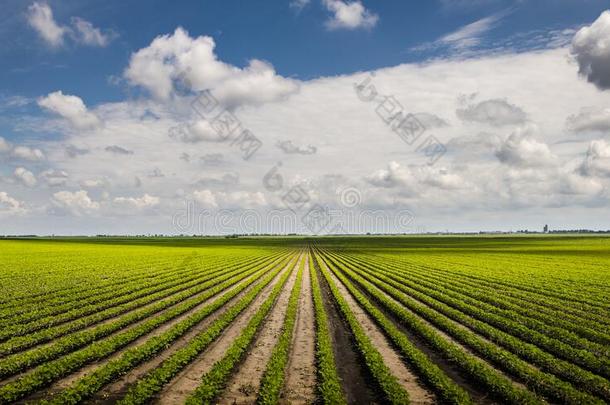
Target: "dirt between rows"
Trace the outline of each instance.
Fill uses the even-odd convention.
[[[302,282],[302,287],[291,349],[290,356],[285,375],[285,381],[280,401],[284,404],[297,404],[301,405],[314,403],[316,399],[316,371],[315,348],[315,315],[313,303],[309,262],[306,258]]]
[[[188,311],[158,327],[149,333],[142,336],[103,360],[87,365],[73,373],[57,381],[45,390],[40,391],[27,398],[28,401],[42,399],[57,393],[64,389],[69,387],[81,378],[92,373],[101,367],[123,355],[126,351],[143,345],[151,338],[162,334],[178,323],[182,321],[216,300],[222,295],[234,289],[239,285],[245,282],[252,282],[251,275],[246,280],[231,286],[212,296]],[[134,380],[133,375],[140,376],[148,372],[150,364],[161,361],[167,357],[172,348],[177,346],[172,345],[170,349],[163,352],[151,360],[135,368],[119,380],[102,389],[94,398],[93,402],[107,403],[112,402],[122,395]],[[218,317],[220,312],[216,311],[189,332],[187,336],[201,330]],[[112,334],[110,336],[132,329],[145,322],[150,318],[147,318]],[[173,306],[153,315],[159,316],[170,310]],[[236,296],[230,302],[245,294],[245,290]],[[182,337],[173,344],[178,345],[186,337]],[[206,293],[204,292],[197,293],[194,297]],[[248,285],[247,290],[253,287]]]
[[[261,380],[274,348],[281,335],[291,291],[296,281],[297,271],[296,267],[287,281],[270,313],[265,320],[260,331],[245,356],[243,361],[232,375],[218,403],[223,404],[251,404],[255,402],[259,391]]]
[[[122,318],[127,317],[138,311],[144,310],[153,306],[163,301],[170,300],[175,296],[178,295],[191,288],[192,286],[179,289],[169,295],[133,308],[119,314],[111,316],[105,319],[80,329],[76,329],[59,337],[61,338],[73,333],[80,333],[92,330],[98,327],[110,324]],[[48,342],[43,342],[16,353],[21,353],[52,346],[56,340],[52,340]],[[126,326],[123,328],[110,334],[109,336],[128,330],[146,321],[146,319],[143,319]],[[158,316],[174,306],[181,304],[179,303],[172,305],[169,307],[156,312],[148,317]],[[201,291],[186,298],[185,300],[191,299],[206,292],[205,291]],[[77,319],[69,322],[79,321]],[[4,356],[0,356],[1,359]]]
[[[287,265],[259,294],[255,299],[231,324],[210,346],[183,370],[176,376],[164,388],[157,396],[154,402],[161,404],[176,404],[183,403],[195,390],[200,385],[203,375],[207,373],[217,361],[221,360],[230,346],[240,334],[252,317],[270,294],[282,275],[287,271],[294,271]]]
[[[365,367],[360,355],[354,350],[355,342],[352,334],[346,322],[340,314],[328,285],[322,274],[318,271],[318,277],[325,309],[328,319],[329,327],[337,371],[346,400],[348,404],[381,404],[375,388],[368,383],[372,381],[371,377]]]
[[[399,353],[394,348],[383,332],[355,300],[349,291],[335,275],[331,273],[331,277],[333,281],[366,334],[381,355],[385,364],[397,379],[399,383],[408,393],[412,404],[435,404],[435,395],[429,390],[425,386],[422,380],[405,365],[405,361]]]
[[[357,285],[355,285],[358,290],[370,299],[372,303],[390,319],[409,340],[444,372],[457,384],[467,391],[476,403],[483,404],[494,404],[499,403],[494,398],[490,398],[485,388],[473,381],[469,376],[465,375],[459,367],[454,363],[445,359],[442,354],[437,351],[418,335],[414,333],[397,318],[382,306],[376,302],[375,297],[373,297]],[[446,333],[436,327],[428,321],[413,312],[408,308],[385,292],[378,290],[380,294],[402,307],[406,311],[420,319],[420,321],[430,327],[444,339],[455,345],[471,356],[491,367],[499,373],[510,379],[514,386],[520,388],[526,388],[524,385],[504,373],[500,370]],[[410,296],[407,296],[412,300],[427,307],[425,304]],[[458,326],[468,329],[463,325]]]

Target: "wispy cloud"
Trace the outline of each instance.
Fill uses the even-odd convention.
[[[501,20],[510,14],[511,10],[504,10],[473,22],[469,24],[465,25],[454,31],[441,37],[435,41],[422,44],[410,49],[414,51],[421,51],[432,50],[442,48],[451,48],[457,50],[468,50],[480,45],[485,35],[492,30],[497,27]]]
[[[75,43],[90,46],[105,47],[114,39],[119,35],[110,29],[105,32],[98,28],[88,21],[78,17],[72,17],[71,21],[72,27],[66,25],[62,25],[55,20],[52,9],[47,3],[41,2],[35,2],[28,7],[27,16],[27,20],[29,24],[39,35],[44,42],[52,48],[59,48],[64,45],[67,37],[72,39]]]

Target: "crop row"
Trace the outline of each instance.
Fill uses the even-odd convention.
[[[295,327],[302,282],[302,274],[304,270],[306,258],[300,262],[296,281],[288,302],[282,330],[278,341],[267,364],[261,383],[256,403],[268,405],[278,404],[285,377],[285,371],[288,361]]]
[[[529,364],[510,352],[500,348],[494,344],[483,339],[441,314],[418,302],[408,295],[401,291],[399,283],[394,284],[386,279],[383,275],[367,273],[357,269],[348,270],[346,265],[342,270],[361,285],[377,292],[376,298],[381,301],[387,302],[391,300],[384,296],[387,294],[418,315],[489,361],[503,369],[508,373],[520,379],[531,389],[563,403],[600,403],[601,401],[590,395],[580,392],[568,383],[561,380],[550,374],[545,373],[533,368]]]
[[[405,336],[392,321],[388,318],[376,307],[342,274],[331,263],[326,262],[327,265],[355,299],[365,310],[389,338],[392,343],[397,347],[409,366],[415,370],[422,378],[425,383],[436,393],[441,402],[449,404],[466,404],[473,403],[468,393],[458,385],[449,377]]]
[[[13,375],[35,365],[52,360],[64,354],[77,349],[109,335],[134,323],[142,320],[207,290],[211,286],[207,281],[216,280],[222,281],[239,274],[243,274],[252,269],[257,270],[268,264],[271,260],[261,261],[258,265],[235,269],[230,269],[219,275],[209,276],[201,279],[198,284],[188,290],[173,296],[168,299],[156,302],[151,306],[136,311],[111,323],[100,325],[94,328],[68,335],[53,341],[50,345],[43,346],[29,351],[13,355],[0,360],[0,378]]]
[[[250,320],[245,328],[231,345],[221,360],[215,363],[211,369],[203,376],[201,384],[197,388],[187,399],[186,404],[211,404],[224,388],[232,371],[241,360],[254,339],[264,320],[270,312],[286,283],[290,272],[286,272],[282,278],[274,287],[271,293],[259,308],[255,314]],[[300,285],[302,274],[302,266],[297,273],[297,281],[293,287],[291,297]]]
[[[383,358],[370,339],[366,334],[350,308],[347,302],[338,289],[324,265],[320,265],[314,256],[314,263],[321,271],[327,283],[336,304],[343,318],[347,321],[359,353],[362,358],[367,369],[370,373],[383,394],[385,400],[393,404],[405,404],[409,403],[409,397],[407,391],[399,384],[397,379],[385,364]]]
[[[468,326],[490,339],[507,347],[533,361],[538,366],[558,372],[566,378],[575,378],[574,382],[578,384],[587,381],[589,387],[599,387],[595,389],[610,394],[610,383],[602,378],[587,372],[576,366],[552,356],[537,347],[543,348],[561,358],[567,358],[574,363],[605,375],[610,368],[604,351],[604,347],[590,344],[584,349],[585,344],[579,345],[571,340],[571,345],[566,345],[555,339],[556,329],[551,327],[540,329],[544,334],[531,327],[526,319],[514,321],[494,314],[494,310],[483,304],[443,289],[437,285],[422,281],[412,282],[408,281],[409,277],[403,272],[389,272],[381,268],[368,266],[364,263],[359,263],[361,268],[368,268],[369,273],[386,277],[392,285],[459,322]]]
[[[519,277],[514,276],[508,279],[503,279],[498,276],[502,272],[494,271],[490,271],[483,275],[474,274],[471,272],[466,273],[455,269],[454,266],[448,266],[441,269],[449,274],[457,274],[464,278],[507,291],[511,292],[520,296],[535,297],[537,302],[550,303],[554,305],[560,305],[576,308],[583,312],[592,312],[601,315],[607,314],[610,307],[605,304],[595,300],[588,299],[581,294],[576,293],[572,290],[567,290],[560,292],[546,289],[545,286],[534,286],[521,283]],[[521,279],[527,277],[529,281],[533,272],[528,270]],[[430,263],[430,258],[427,258],[427,262]],[[512,265],[514,269],[514,257]],[[556,284],[553,284],[553,288],[556,288]]]
[[[594,310],[587,308],[582,309],[568,305],[565,301],[559,301],[540,297],[533,294],[520,291],[515,291],[508,287],[498,285],[484,278],[474,279],[466,275],[456,272],[447,271],[435,268],[428,265],[423,266],[414,264],[409,262],[384,259],[379,259],[369,256],[364,261],[371,262],[376,261],[381,263],[385,266],[397,266],[401,268],[407,268],[411,271],[416,272],[425,276],[431,276],[436,279],[469,287],[473,287],[484,296],[489,292],[495,292],[502,291],[502,303],[511,303],[516,307],[524,306],[532,310],[533,313],[543,313],[548,314],[550,319],[559,317],[570,316],[573,321],[580,322],[586,320],[600,331],[605,332],[610,325],[610,320],[607,316],[607,312]],[[451,277],[446,276],[451,273]]]
[[[269,273],[267,269],[258,273],[232,290],[226,293],[191,316],[175,325],[161,335],[150,338],[141,346],[128,350],[117,359],[110,362],[77,381],[74,385],[62,392],[49,403],[56,404],[74,404],[92,396],[103,387],[123,375],[136,366],[152,358],[167,348],[175,341],[214,312],[225,306],[228,302],[250,286],[253,281],[259,279],[263,274],[268,273],[255,284],[238,303],[232,306],[207,328],[193,339],[184,347],[174,353],[158,367],[137,383],[126,395],[125,401],[137,401],[145,396],[149,398],[163,386],[162,379],[170,375],[174,375],[191,361],[220,334],[233,319],[250,304],[262,289],[275,278],[285,265],[284,261]]]
[[[253,270],[229,278],[224,281],[216,280],[208,283],[209,289],[195,299],[186,301],[156,317],[152,317],[135,327],[111,336],[56,360],[45,363],[15,381],[0,387],[0,402],[11,402],[23,397],[39,389],[93,361],[99,360],[104,358],[138,338],[145,335],[167,322],[192,309],[224,290],[233,286],[245,278],[252,280],[268,269],[260,270]],[[204,307],[180,322],[159,336],[155,336],[147,341],[147,345],[153,345],[157,352],[166,344],[178,338],[249,285],[247,281],[241,283],[218,299]],[[148,353],[141,347],[125,352],[121,358],[140,357]],[[96,374],[94,373],[87,377],[93,378]],[[108,366],[100,368],[108,370]],[[110,366],[116,363],[112,362]]]
[[[322,403],[326,405],[342,405],[347,403],[341,388],[341,382],[337,372],[332,341],[328,324],[328,320],[316,271],[310,254],[308,258],[315,317],[316,329],[316,352],[317,374],[318,379],[317,384],[317,391]]]
[[[119,305],[132,302],[138,299],[163,290],[188,283],[200,277],[199,273],[191,273],[175,272],[172,274],[168,274],[166,280],[160,284],[156,282],[146,283],[140,285],[137,283],[127,285],[117,290],[115,295],[106,297],[101,302],[96,299],[92,302],[83,301],[80,305],[76,305],[70,310],[64,311],[60,308],[39,318],[35,318],[30,322],[21,324],[17,323],[13,323],[10,327],[3,328],[0,332],[0,342],[11,337],[22,336],[35,331],[64,323],[85,316],[98,313],[106,309]],[[222,271],[222,266],[219,265],[216,267]]]
[[[75,341],[81,338],[70,338],[68,334],[73,333],[108,319],[114,318],[152,303],[152,308],[159,308],[158,301],[179,293],[182,296],[190,291],[194,294],[200,290],[201,283],[222,274],[228,270],[232,269],[239,270],[240,268],[245,270],[253,266],[249,261],[238,265],[212,272],[186,283],[175,286],[124,304],[109,308],[87,316],[82,317],[70,322],[51,327],[23,336],[17,336],[0,343],[0,356],[6,355],[30,348],[36,345],[66,336],[66,338]],[[141,318],[135,318],[129,313],[127,317],[135,320]],[[75,336],[82,336],[87,335],[88,331],[84,332]],[[263,261],[271,260],[274,256],[267,258]],[[254,265],[262,263],[260,259]],[[143,312],[149,312],[146,308]],[[0,360],[1,365],[3,360]]]
[[[597,324],[597,329],[588,327],[593,323],[589,320],[585,320],[581,317],[570,315],[563,311],[548,310],[522,299],[512,300],[503,295],[499,296],[498,289],[486,288],[475,283],[464,283],[459,281],[454,277],[449,278],[440,274],[434,274],[431,270],[423,271],[411,266],[398,266],[394,264],[377,260],[366,260],[365,263],[378,264],[388,271],[397,270],[400,276],[429,286],[443,287],[443,291],[453,292],[492,306],[504,310],[503,314],[515,320],[520,320],[524,319],[533,323],[538,328],[543,328],[559,326],[564,330],[572,332],[591,341],[610,346],[610,336],[607,332],[608,325]],[[490,311],[498,313],[496,309],[488,307]],[[521,318],[517,318],[520,314]]]

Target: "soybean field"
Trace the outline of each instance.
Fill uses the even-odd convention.
[[[0,403],[89,404],[492,404],[610,404],[610,238],[540,235],[536,236],[435,236],[175,238],[99,238],[0,240]]]

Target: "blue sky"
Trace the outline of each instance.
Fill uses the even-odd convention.
[[[607,198],[610,194],[610,107],[606,44],[610,42],[610,15],[602,14],[609,4],[600,0],[510,0],[367,1],[329,0],[242,1],[42,1],[4,0],[0,28],[0,213],[7,231],[83,233],[150,231],[173,232],[172,218],[191,200],[208,209],[257,209],[263,211],[282,207],[282,196],[261,189],[261,178],[277,162],[282,160],[286,184],[306,187],[313,203],[332,206],[345,189],[356,191],[364,209],[379,209],[392,215],[401,209],[413,211],[417,230],[465,230],[539,227],[539,218],[567,222],[565,226],[600,226],[595,216],[607,214]],[[354,84],[370,76],[380,97],[394,95],[448,150],[442,160],[431,165],[422,160],[417,144],[405,145],[379,117],[379,110],[354,95]],[[188,104],[203,90],[211,90],[224,106],[265,142],[257,159],[246,162],[211,135],[211,122],[195,114]]]
[[[32,97],[61,88],[70,93],[77,93],[90,104],[118,100],[124,96],[120,87],[109,85],[108,77],[121,71],[127,63],[131,52],[146,46],[153,37],[173,31],[178,25],[184,27],[192,36],[211,35],[217,42],[217,53],[221,59],[241,67],[252,57],[271,61],[280,75],[304,79],[353,73],[422,60],[443,54],[437,51],[419,52],[409,50],[423,43],[433,41],[466,25],[499,12],[511,11],[487,33],[485,46],[491,47],[494,41],[519,33],[580,26],[596,18],[606,3],[600,0],[575,1],[571,0],[509,1],[457,1],[455,6],[443,5],[443,1],[399,1],[367,2],[367,6],[381,18],[374,29],[329,31],[324,25],[329,13],[318,1],[313,1],[298,11],[286,1],[216,1],[194,0],[175,2],[156,0],[146,2],[146,7],[135,1],[48,1],[58,22],[68,24],[71,17],[78,16],[100,27],[113,30],[120,36],[109,47],[92,49],[69,44],[60,49],[50,51],[26,22],[27,9],[31,2],[8,0],[3,7],[4,21],[0,22],[2,39],[0,43],[0,88],[6,93]]]

